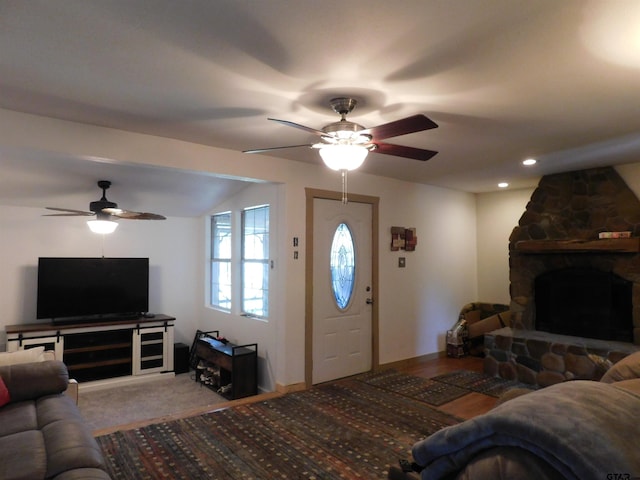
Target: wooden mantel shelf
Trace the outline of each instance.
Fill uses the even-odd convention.
[[[517,242],[515,246],[515,251],[521,253],[534,254],[563,253],[636,253],[640,252],[640,237],[632,237],[630,238],[609,239],[587,240],[530,240]]]

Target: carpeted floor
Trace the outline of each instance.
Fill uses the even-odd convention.
[[[115,479],[267,479],[277,478],[298,479],[385,479],[390,465],[396,465],[399,458],[408,458],[413,443],[444,427],[458,423],[459,419],[431,407],[424,402],[354,378],[256,403],[237,406],[211,413],[97,437],[106,459],[111,476]]]
[[[496,398],[509,389],[517,387],[522,388],[532,388],[531,386],[514,381],[507,380],[477,372],[465,370],[460,370],[441,375],[429,379],[408,375],[391,369],[373,373],[369,373],[356,377],[357,380],[425,402],[435,406],[439,406],[461,397],[471,392],[482,393]]]
[[[466,388],[458,387],[454,385],[429,379],[408,375],[392,370],[365,374],[357,377],[358,380],[366,383],[422,401],[435,406],[439,406],[468,394],[470,390]]]
[[[513,388],[524,388],[533,389],[533,386],[513,380],[507,380],[502,378],[490,376],[482,373],[464,370],[459,370],[431,378],[435,381],[444,383],[471,391],[491,396],[498,398],[506,391]]]
[[[191,373],[172,375],[138,383],[84,392],[81,385],[78,404],[83,417],[93,430],[98,430],[139,421],[158,418],[189,410],[198,407],[204,407],[228,401],[209,389],[194,381]]]

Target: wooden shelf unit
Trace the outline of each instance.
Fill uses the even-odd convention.
[[[128,375],[132,375],[132,327],[122,329],[97,332],[69,333],[64,335],[63,359],[68,368],[70,377],[82,382]]]
[[[258,394],[257,383],[257,354],[258,348],[257,343],[241,345],[236,345],[229,343],[223,343],[210,334],[214,333],[218,336],[218,332],[202,332],[198,331],[194,344],[194,357],[197,363],[196,368],[196,380],[229,399],[236,399]],[[216,375],[216,382],[207,382],[202,376],[207,369],[219,369],[219,376]]]

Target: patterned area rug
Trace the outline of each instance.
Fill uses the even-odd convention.
[[[390,465],[396,465],[399,458],[407,458],[414,443],[442,428],[458,423],[459,419],[434,409],[423,402],[354,379],[350,379],[257,403],[238,406],[208,414],[111,434],[96,438],[104,452],[110,475],[115,479],[271,479],[276,478],[299,479],[385,479]]]
[[[460,370],[431,378],[432,380],[467,389],[471,391],[485,394],[496,398],[506,391],[513,388],[527,388],[532,389],[532,386],[515,381],[499,378],[476,372],[464,370]]]
[[[447,383],[436,381],[429,379],[408,375],[392,370],[388,370],[374,373],[369,373],[356,377],[356,379],[383,389],[401,394],[417,400],[422,401],[434,406],[439,406],[468,394],[470,390],[466,388]]]

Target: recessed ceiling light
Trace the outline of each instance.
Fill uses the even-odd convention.
[[[506,182],[502,182],[498,184],[498,187],[501,188],[506,188],[510,185]]]
[[[522,163],[523,165],[528,166],[535,165],[537,162],[537,160],[532,158],[527,158],[529,159],[525,159]]]

